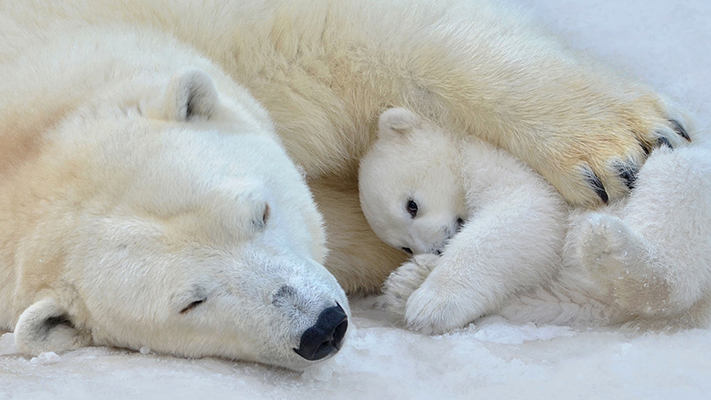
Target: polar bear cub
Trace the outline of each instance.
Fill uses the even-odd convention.
[[[667,325],[696,326],[705,324],[711,284],[711,163],[708,149],[697,147],[656,150],[641,170],[630,198],[596,212],[571,210],[552,186],[527,166],[505,152],[476,139],[457,137],[407,110],[396,108],[384,112],[379,119],[379,137],[361,162],[359,174],[360,203],[366,218],[380,240],[415,256],[394,272],[384,284],[383,303],[388,310],[412,329],[427,333],[439,333],[462,326],[489,313],[500,313],[514,320],[547,323],[617,324],[638,321]]]

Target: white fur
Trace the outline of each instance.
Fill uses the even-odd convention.
[[[338,303],[348,310],[346,294],[323,266],[326,252],[322,221],[304,179],[283,148],[267,115],[255,99],[217,67],[171,37],[152,31],[116,26],[96,27],[69,27],[36,41],[40,31],[25,31],[25,49],[0,63],[3,82],[0,88],[0,147],[4,152],[0,167],[0,328],[14,330],[17,345],[23,352],[64,351],[90,344],[153,350],[188,357],[216,356],[300,368],[312,364],[294,353],[306,328],[313,326],[322,310]]]
[[[15,328],[16,343],[19,349],[27,354],[36,355],[47,351],[62,352],[86,346],[92,342],[90,336],[85,332],[81,332],[71,325],[66,314],[66,310],[58,304],[55,298],[49,297],[34,303],[21,314]]]
[[[448,241],[441,257],[416,257],[393,273],[386,282],[382,301],[396,319],[404,320],[410,328],[427,333],[439,333],[459,327],[489,313],[500,313],[516,321],[610,324],[637,323],[649,326],[699,326],[707,323],[711,286],[711,152],[701,147],[656,150],[641,171],[630,198],[596,212],[575,211],[570,214],[563,200],[539,175],[502,151],[472,139],[462,141],[404,109],[390,109],[381,116],[381,136],[362,161],[360,171],[360,196],[364,213],[376,233],[390,245],[421,250],[436,248],[443,238],[425,234],[418,218],[429,219],[427,226],[447,225],[453,214],[461,213],[457,198],[466,203],[467,220],[460,232]],[[423,199],[422,214],[412,218],[405,210],[405,198]],[[448,164],[448,169],[431,169],[434,159]],[[431,241],[420,246],[423,237],[429,237]],[[397,133],[390,128],[397,123]]]
[[[124,305],[155,298],[165,302],[141,312],[137,329],[120,317],[91,332],[97,342],[135,347],[142,337],[162,338],[154,347],[183,354],[219,354],[288,364],[293,352],[285,347],[285,328],[308,323],[325,300],[302,298],[308,314],[289,323],[252,308],[259,327],[247,336],[273,342],[236,349],[213,348],[185,338],[184,330],[157,329],[155,323],[165,317],[166,328],[177,322],[164,314],[169,298],[191,301],[193,269],[182,256],[168,263],[154,247],[163,231],[154,229],[153,221],[133,220],[138,215],[180,216],[175,224],[191,228],[171,235],[171,251],[193,242],[181,240],[183,234],[205,232],[205,238],[195,242],[223,250],[226,238],[263,249],[236,262],[228,253],[194,255],[199,260],[221,260],[230,265],[272,265],[260,273],[256,291],[262,294],[285,274],[298,286],[332,299],[344,297],[318,265],[322,261],[347,291],[375,291],[405,256],[379,241],[358,206],[357,173],[358,162],[375,140],[379,113],[392,106],[406,106],[462,137],[477,136],[516,155],[551,182],[571,204],[600,205],[601,199],[585,180],[591,170],[601,179],[611,199],[622,198],[628,191],[612,166],[622,160],[641,165],[645,147],[653,147],[660,135],[676,146],[684,140],[672,131],[671,118],[689,126],[683,115],[650,89],[572,56],[565,45],[541,32],[524,15],[484,0],[245,0],[103,0],[27,1],[0,0],[0,110],[2,117],[0,155],[0,190],[2,225],[0,283],[0,321],[11,328],[21,312],[36,301],[62,294],[57,301],[80,330],[92,326],[90,315],[122,315]],[[154,257],[177,272],[164,284],[140,290],[153,295],[130,297],[92,273],[107,265],[132,265],[132,272]],[[263,216],[268,201],[277,241],[262,248],[257,235],[243,234]],[[322,223],[300,178],[277,142],[305,175],[324,216],[331,251],[327,260]],[[124,254],[109,251],[118,239],[136,247]],[[447,216],[443,240],[456,230],[456,213]],[[112,280],[125,268],[106,268]],[[183,285],[189,286],[174,296],[165,292]],[[233,139],[217,132],[245,133]],[[264,334],[264,325],[281,327]],[[197,209],[195,218],[183,210]],[[90,293],[93,301],[78,301]],[[254,98],[233,82],[243,84]],[[209,309],[207,302],[193,311]],[[223,269],[209,269],[212,277]],[[229,201],[246,207],[228,207]]]
[[[0,0],[1,34],[0,61],[21,56],[27,48],[60,37],[72,38],[78,27],[92,26],[109,30],[119,25],[154,36],[168,35],[223,68],[229,76],[245,86],[270,114],[275,129],[290,156],[304,171],[325,219],[331,255],[325,263],[344,288],[350,291],[377,291],[388,274],[404,259],[402,254],[378,241],[358,208],[357,165],[376,137],[378,115],[391,106],[406,107],[430,119],[447,131],[481,138],[512,153],[546,178],[571,203],[590,206],[603,204],[586,179],[590,171],[596,172],[611,199],[623,198],[629,191],[612,166],[621,161],[641,165],[645,147],[654,147],[660,134],[676,146],[684,140],[673,132],[670,118],[688,126],[685,116],[650,89],[568,52],[566,45],[542,31],[522,13],[487,0],[204,0],[199,2],[183,0]],[[111,61],[89,56],[86,61],[110,76],[114,71]],[[153,64],[169,63],[172,56],[156,48],[146,59]],[[243,103],[251,116],[262,115],[265,110]],[[70,98],[82,85],[59,87]],[[63,70],[52,67],[52,78],[61,83]],[[217,83],[221,100],[226,100],[225,84]],[[200,66],[218,81],[208,67]],[[37,78],[25,77],[26,84]],[[116,51],[130,52],[130,47]]]

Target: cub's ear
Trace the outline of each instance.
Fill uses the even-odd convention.
[[[24,353],[33,356],[45,352],[64,352],[89,345],[91,341],[89,335],[80,333],[73,325],[66,311],[52,298],[46,298],[33,304],[22,313],[15,328],[14,334],[16,346]]]
[[[192,68],[180,71],[172,77],[167,87],[164,100],[163,107],[164,116],[169,120],[184,121],[188,121],[196,117],[207,119],[214,113],[218,104],[218,94],[212,79],[205,71],[198,69]]]
[[[414,129],[420,127],[422,124],[422,119],[414,113],[408,110],[401,108],[390,108],[381,114],[378,127],[379,129],[379,137],[382,138],[395,137],[399,135],[407,135]]]

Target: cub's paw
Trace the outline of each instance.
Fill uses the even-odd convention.
[[[576,255],[583,266],[596,277],[618,278],[619,273],[625,269],[634,268],[639,262],[646,259],[644,249],[638,236],[630,227],[617,217],[605,214],[593,213],[586,217],[575,229],[571,234],[577,236],[575,247]]]
[[[669,308],[670,286],[652,267],[655,263],[650,252],[645,245],[645,240],[620,219],[613,216],[594,213],[579,225],[577,252],[580,262],[591,274],[593,280],[625,315],[648,317],[665,312]]]
[[[442,334],[455,329],[463,327],[482,315],[476,301],[470,298],[472,293],[459,293],[466,290],[466,288],[458,288],[454,285],[442,285],[428,280],[412,294],[407,302],[405,313],[405,319],[408,329],[428,335]],[[474,292],[474,287],[467,290]]]
[[[391,273],[384,283],[382,293],[376,304],[380,308],[386,311],[392,319],[400,323],[405,323],[405,308],[408,300],[413,292],[419,288],[435,267],[440,257],[429,254],[423,254],[416,256]]]
[[[598,115],[579,115],[580,120],[575,122],[577,126],[559,134],[565,136],[559,143],[548,143],[549,147],[546,151],[549,160],[543,160],[543,167],[538,169],[571,204],[594,207],[625,197],[634,186],[638,172],[653,149],[659,147],[675,148],[686,144],[691,141],[688,124],[683,116],[679,113],[668,111],[663,102],[652,95],[642,96],[628,103],[611,104],[600,110]],[[571,120],[577,119],[571,116]]]

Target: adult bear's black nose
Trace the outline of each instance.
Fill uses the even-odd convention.
[[[301,337],[299,348],[293,350],[300,356],[308,360],[314,361],[322,359],[340,350],[348,325],[348,318],[341,306],[337,302],[337,306],[328,308],[321,312],[314,326],[307,329]]]

